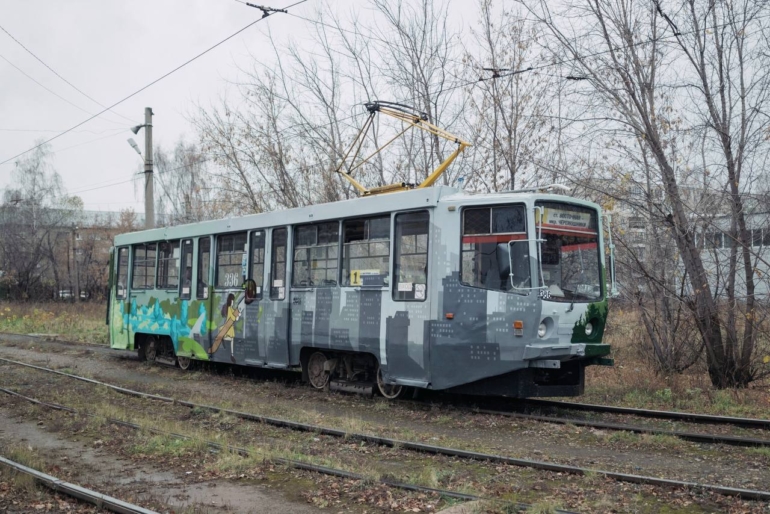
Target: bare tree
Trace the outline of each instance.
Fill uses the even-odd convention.
[[[472,31],[473,37],[466,48],[465,75],[469,81],[478,80],[467,92],[469,98],[466,104],[467,130],[475,136],[471,139],[475,163],[469,185],[475,189],[489,190],[514,189],[518,186],[533,185],[538,181],[537,161],[549,160],[549,154],[560,155],[557,133],[561,131],[559,108],[560,93],[556,81],[544,74],[528,71],[533,64],[543,62],[545,53],[535,45],[540,31],[533,23],[525,21],[522,10],[495,4],[494,0],[479,0],[480,22],[477,30]]]
[[[665,199],[648,210],[654,223],[661,220],[670,232],[688,287],[680,292],[664,283],[666,293],[685,301],[692,312],[707,354],[707,366],[713,384],[718,387],[744,386],[762,373],[755,360],[756,316],[748,234],[742,216],[741,172],[751,161],[750,152],[763,152],[758,136],[767,127],[752,110],[767,112],[767,54],[763,49],[767,33],[751,2],[732,4],[688,1],[678,13],[684,19],[677,24],[658,3],[618,0],[587,0],[566,5],[561,12],[554,12],[552,5],[540,0],[526,3],[531,13],[539,18],[555,41],[555,58],[577,67],[590,85],[590,106],[609,120],[602,126],[611,134],[607,148],[629,150],[638,139],[654,164]],[[696,165],[694,147],[699,140],[705,140],[707,158],[714,163],[708,188],[729,191],[730,232],[736,242],[731,260],[725,306],[714,292],[711,276],[695,237],[705,194],[694,194],[688,179]],[[740,255],[742,263],[741,280],[745,287],[745,300],[738,303],[736,293],[737,263]],[[565,15],[582,18],[580,26],[568,26]],[[644,193],[649,196],[656,188],[645,188]],[[703,131],[714,136],[703,138]],[[710,211],[705,219],[714,218]]]
[[[12,183],[16,186],[6,190],[0,205],[0,268],[13,297],[20,299],[36,298],[49,296],[51,287],[58,288],[61,278],[56,272],[56,263],[52,258],[51,249],[56,246],[57,234],[70,226],[76,213],[82,206],[77,200],[64,195],[60,177],[50,164],[50,148],[46,145],[41,145],[32,153],[18,161],[12,175]]]
[[[194,144],[179,140],[172,151],[168,151],[161,146],[156,147],[154,159],[156,170],[156,211],[164,224],[171,225],[195,222],[224,217],[231,211],[224,200],[217,197],[217,182],[210,177],[209,158]]]

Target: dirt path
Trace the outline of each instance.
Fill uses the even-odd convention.
[[[99,444],[89,445],[83,442],[64,439],[57,434],[50,433],[34,422],[14,419],[9,410],[0,407],[0,448],[21,444],[31,447],[49,463],[54,466],[58,477],[101,492],[108,492],[127,501],[141,502],[151,500],[159,501],[173,509],[196,508],[196,512],[217,511],[244,513],[282,512],[302,514],[320,511],[305,503],[288,500],[278,492],[266,489],[254,484],[244,484],[225,481],[197,481],[190,479],[187,470],[172,472],[121,458],[102,450]]]

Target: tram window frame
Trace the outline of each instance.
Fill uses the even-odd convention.
[[[250,232],[249,238],[249,276],[256,284],[256,294],[255,299],[260,301],[263,297],[263,289],[265,272],[266,244],[266,230],[256,230]],[[258,274],[255,271],[258,265],[260,270]],[[261,242],[259,246],[254,246],[257,241]]]
[[[302,225],[294,227],[293,257],[292,264],[292,288],[310,288],[337,287],[339,283],[339,257],[340,223],[336,221],[325,221],[317,223]],[[322,278],[319,273],[323,274]]]
[[[131,290],[150,290],[154,289],[155,277],[157,266],[157,243],[144,243],[133,245],[133,259],[131,268]],[[138,285],[136,281],[138,276],[137,272],[139,268],[145,270],[140,275],[143,279],[143,285]],[[151,247],[154,255],[151,259],[147,258],[147,254]],[[139,250],[143,250],[142,256],[138,258],[139,254]]]
[[[197,263],[196,294],[196,299],[208,299],[208,292],[210,280],[211,258],[211,236],[198,237]]]
[[[425,302],[428,296],[430,249],[431,223],[431,216],[429,210],[420,210],[396,213],[394,217],[393,234],[394,241],[393,262],[393,278],[392,297],[394,301]],[[422,271],[424,282],[407,282],[401,280],[401,273],[404,266],[402,262],[403,257],[415,257],[424,255],[425,262],[424,267]],[[424,232],[403,233],[408,223],[414,224],[421,223],[426,227]],[[413,246],[414,252],[404,253],[405,242],[402,238],[415,235]],[[425,235],[424,251],[419,247],[420,243],[417,236]],[[416,286],[423,285],[422,290]],[[414,219],[423,216],[425,219]],[[409,291],[405,290],[408,283]],[[416,274],[421,272],[417,269]]]
[[[180,242],[180,281],[179,297],[183,300],[190,300],[192,293],[192,283],[194,259],[193,258],[194,252],[193,239],[185,239]],[[187,272],[189,269],[189,278],[187,278]]]
[[[156,274],[156,289],[169,290],[178,290],[180,281],[180,268],[179,264],[180,240],[173,240],[171,241],[162,241],[158,243]],[[172,279],[176,279],[176,283],[172,283]],[[176,274],[171,273],[176,270]]]
[[[244,257],[248,259],[247,255],[248,251],[248,236],[246,231],[217,235],[216,242],[215,289],[221,290],[236,289],[240,287],[245,279]],[[224,265],[229,271],[224,272],[224,282],[222,282],[222,268]],[[222,250],[227,247],[224,242],[229,240],[229,250]],[[227,257],[227,264],[222,263],[223,257]],[[238,239],[242,237],[242,246]],[[237,250],[240,246],[241,250]]]
[[[286,298],[286,278],[288,259],[288,227],[278,227],[271,230],[271,261],[269,278],[270,294],[270,300],[275,301],[284,301]],[[277,261],[278,253],[277,249],[282,246],[283,250],[283,260]],[[275,279],[278,275],[277,270],[279,265],[282,265],[283,274],[281,279]],[[281,233],[282,235],[280,240],[276,237],[276,233]]]
[[[342,232],[342,273],[341,287],[386,287],[389,283],[391,250],[390,245],[392,237],[391,214],[351,219],[343,221]],[[382,259],[377,274],[363,274],[359,271],[371,271],[375,269],[368,262],[374,259]],[[352,261],[367,261],[364,267],[354,268]],[[361,249],[365,248],[366,255],[353,255],[356,247]],[[388,233],[383,237],[382,226],[372,227],[374,223],[384,224]],[[386,252],[372,254],[372,247],[381,247]],[[360,235],[361,239],[351,239]],[[356,275],[352,275],[356,271],[360,272]]]
[[[128,295],[129,259],[129,246],[118,247],[117,253],[116,266],[116,299],[120,300],[125,299]],[[123,267],[124,272],[120,271]],[[122,281],[122,288],[121,285],[121,279]]]
[[[527,210],[526,203],[508,203],[504,204],[470,205],[465,207],[461,210],[460,251],[460,281],[463,286],[508,293],[527,294],[512,288],[510,281],[499,277],[500,271],[497,252],[488,255],[487,261],[491,264],[482,282],[481,273],[476,274],[477,249],[471,245],[490,243],[503,243],[507,244],[511,241],[528,241],[527,231],[528,227]],[[514,227],[504,225],[498,212],[512,209],[518,210],[518,221],[522,225]],[[469,227],[467,221],[468,214],[478,212],[488,210],[488,215],[478,217],[485,223],[479,223],[474,227]],[[492,276],[491,280],[495,282],[499,279],[500,287],[491,287],[488,279],[493,260],[496,266],[498,277]],[[477,280],[469,281],[467,274],[470,271]],[[466,242],[466,238],[479,238],[479,241]],[[527,267],[530,284],[532,279],[531,270]],[[504,263],[504,267],[508,267],[509,263]]]

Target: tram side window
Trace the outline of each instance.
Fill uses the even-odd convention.
[[[211,240],[209,237],[199,238],[197,281],[196,295],[198,299],[204,299],[208,298],[209,275],[210,265]]]
[[[256,284],[256,299],[262,299],[262,290],[264,279],[265,255],[265,231],[256,231],[251,233],[251,273],[250,277]]]
[[[281,228],[272,230],[271,262],[270,287],[270,300],[285,300],[285,285],[287,238],[287,229]]]
[[[118,249],[117,270],[117,280],[116,299],[125,299],[127,290],[128,280],[128,259],[129,255],[128,251],[128,247],[123,247]]]
[[[510,276],[511,272],[510,266],[513,261],[514,283],[519,287],[529,287],[529,263],[526,230],[526,208],[522,205],[497,206],[463,209],[463,219],[461,276],[462,284],[491,290],[508,291],[512,289]],[[519,243],[510,244],[511,241],[523,241]]]
[[[157,288],[162,289],[177,289],[179,285],[179,241],[163,242],[159,243],[158,267],[157,272]]]
[[[375,218],[352,220],[345,221],[343,225],[343,252],[342,285],[347,286],[384,286],[388,284],[390,252],[390,215]]]
[[[189,300],[191,297],[193,260],[193,245],[192,240],[187,239],[182,242],[181,255],[181,267],[182,271],[181,290],[180,298]]]
[[[393,296],[394,300],[404,300],[423,301],[427,298],[428,239],[430,218],[427,211],[397,214],[395,220],[395,256]]]
[[[295,230],[295,236],[292,286],[303,287],[320,287],[337,285],[339,222],[330,222],[298,227]]]
[[[221,235],[217,239],[217,253],[216,288],[235,288],[240,286],[245,278],[246,249],[246,232],[241,233]]]
[[[134,256],[132,270],[132,289],[152,289],[155,279],[156,255],[156,243],[134,245]]]

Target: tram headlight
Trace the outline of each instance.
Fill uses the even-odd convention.
[[[593,334],[594,328],[591,322],[587,322],[584,329],[585,333],[585,335],[590,337]]]
[[[547,325],[543,322],[541,322],[538,328],[538,337],[540,338],[544,338],[546,334],[547,330]]]

